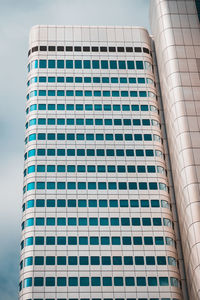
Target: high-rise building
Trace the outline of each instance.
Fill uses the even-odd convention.
[[[132,27],[41,26],[33,27],[30,34],[28,62],[25,151],[22,230],[19,295],[19,300],[176,300],[199,299],[199,254],[200,228],[198,170],[199,158],[198,154],[200,141],[198,103],[200,56],[199,47],[200,43],[199,24],[195,1],[178,1],[154,0],[151,4],[152,38],[144,28]]]

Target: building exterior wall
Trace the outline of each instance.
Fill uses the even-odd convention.
[[[164,155],[163,138],[160,126],[161,120],[159,113],[158,92],[155,84],[156,79],[152,66],[156,64],[152,60],[151,39],[145,29],[132,27],[80,27],[58,26],[34,26],[30,34],[30,48],[28,62],[28,89],[27,93],[23,209],[22,228],[20,286],[20,300],[107,299],[158,299],[183,300],[180,283],[181,277],[178,266],[179,255],[175,246],[176,240],[169,190]]]
[[[177,1],[153,0],[151,3],[151,25],[155,43],[162,96],[170,155],[171,160],[176,201],[182,244],[189,295],[190,299],[200,299],[200,270],[199,266],[200,262],[199,252],[200,238],[200,212],[199,189],[199,172],[200,126],[199,122],[200,110],[200,92],[199,69],[200,47],[200,39],[199,22],[196,8],[195,1]]]

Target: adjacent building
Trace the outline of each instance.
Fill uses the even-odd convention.
[[[182,77],[176,43],[168,45],[168,39],[173,42],[174,30],[171,15],[181,17],[181,11],[174,11],[182,1],[163,1],[152,1],[152,21],[153,39],[143,27],[36,26],[31,29],[28,58],[28,66],[24,168],[23,208],[19,295],[19,300],[175,300],[188,299],[188,290],[192,299],[198,299],[198,236],[198,156],[198,108],[184,113],[187,102],[195,108],[198,102],[199,75],[198,70],[198,45],[199,37],[196,31],[199,25],[194,1],[184,1],[185,8],[183,20],[189,19],[190,33],[195,34],[193,49],[194,56],[189,62],[186,56],[183,65],[188,67],[183,76],[187,77],[187,86],[179,84]],[[165,39],[164,24],[168,24]],[[183,44],[181,54],[186,51]],[[195,21],[189,16],[193,14]],[[163,28],[159,22],[163,22]]]
[[[164,110],[170,156],[172,167],[177,210],[181,236],[185,267],[186,274],[190,299],[200,299],[200,219],[199,183],[200,177],[199,159],[200,141],[200,65],[200,29],[197,9],[199,10],[200,1],[153,1],[151,3],[151,24],[155,45]]]

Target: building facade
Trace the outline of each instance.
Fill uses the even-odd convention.
[[[156,54],[154,50],[154,42],[145,29],[137,27],[34,26],[30,34],[28,62],[26,121],[22,232],[20,269],[19,300],[26,300],[150,300],[175,300],[188,299],[185,275],[189,278],[192,270],[196,276],[190,284],[190,295],[194,295],[193,299],[198,299],[198,271],[194,268],[199,264],[191,249],[197,254],[198,244],[190,240],[189,229],[198,230],[198,222],[192,222],[192,216],[187,220],[187,210],[182,201],[186,185],[188,203],[196,209],[195,217],[198,217],[198,198],[190,200],[190,191],[194,193],[193,186],[189,187],[179,174],[187,165],[181,165],[182,159],[176,160],[183,148],[179,148],[180,125],[177,130],[171,130],[171,125],[176,122],[169,106],[176,107],[176,99],[166,78],[170,69],[162,58],[166,45],[162,46],[157,24],[162,17],[162,5],[166,8],[171,1],[152,1],[152,15]],[[188,260],[184,267],[181,243],[182,237],[184,259],[190,250],[192,263]],[[161,83],[160,93],[159,76]]]
[[[200,203],[199,190],[200,170],[199,166],[200,134],[200,69],[200,29],[197,11],[199,11],[200,5],[199,1],[188,0],[182,1],[161,1],[153,0],[151,3],[151,25],[155,44],[163,103],[164,109],[170,154],[171,159],[177,210],[181,236],[185,267],[186,274],[190,299],[200,299]]]

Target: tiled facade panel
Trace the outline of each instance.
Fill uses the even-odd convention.
[[[161,123],[155,78],[152,66],[151,41],[147,31],[141,28],[35,26],[30,32],[30,49],[28,61],[28,80],[26,114],[26,121],[22,232],[20,272],[20,300],[111,299],[160,299],[181,300],[182,296],[176,239],[167,179]]]
[[[199,74],[200,42],[199,22],[195,5],[195,1],[175,1],[157,0],[151,2],[151,24],[155,43],[158,65],[167,132],[172,168],[178,215],[187,280],[190,299],[200,299],[200,270],[199,266],[200,262],[199,251],[200,206],[199,197],[199,161],[200,139],[200,127],[199,123],[200,111],[200,87]]]

